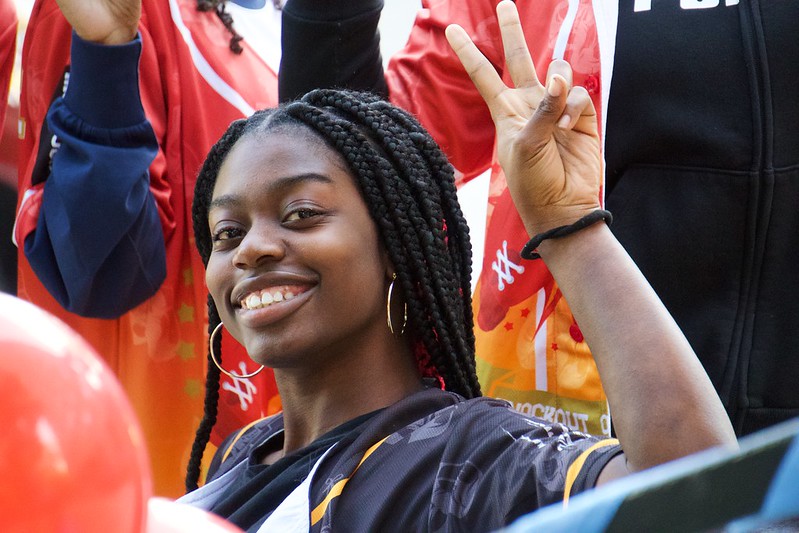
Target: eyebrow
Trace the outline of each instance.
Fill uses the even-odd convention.
[[[278,194],[308,182],[315,182],[329,184],[334,180],[324,175],[313,173],[302,174],[289,176],[279,178],[266,187],[268,194]],[[211,201],[208,211],[218,208],[231,207],[239,204],[241,195],[234,195],[228,194],[216,198]]]

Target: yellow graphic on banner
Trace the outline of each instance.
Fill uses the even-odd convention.
[[[559,298],[552,312],[539,327],[540,318],[548,303],[543,290],[509,308],[504,318],[491,332],[475,327],[477,372],[484,395],[508,400],[517,411],[553,422],[561,423],[574,430],[597,435],[610,435],[610,419],[606,398],[593,357],[564,299]],[[472,301],[476,313],[480,303],[479,282]]]

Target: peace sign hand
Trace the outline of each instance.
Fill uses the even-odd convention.
[[[546,88],[538,79],[522,30],[516,6],[511,0],[502,0],[496,7],[507,65],[514,87],[508,87],[460,26],[452,25],[446,29],[447,39],[489,108],[497,130],[497,148],[499,161],[505,173],[511,195],[528,232],[532,236],[558,226],[570,224],[598,208],[601,166],[596,112],[585,88],[571,86],[571,68],[565,61],[555,60],[549,66]]]

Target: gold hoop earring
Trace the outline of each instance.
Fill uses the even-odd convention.
[[[228,376],[235,379],[248,379],[252,378],[258,374],[264,369],[264,365],[261,365],[259,369],[248,374],[240,375],[235,374],[224,369],[217,360],[213,345],[214,345],[214,338],[224,324],[220,322],[213,331],[209,339],[209,351],[212,361],[219,371]]]
[[[397,278],[396,273],[394,273],[388,289],[387,306],[386,310],[387,314],[387,325],[392,334],[399,336],[404,334],[407,323],[408,316],[407,307],[407,303],[403,303],[403,322],[399,333],[396,332],[393,326],[392,319],[391,307],[394,284]]]

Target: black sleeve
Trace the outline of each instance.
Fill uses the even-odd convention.
[[[295,99],[316,88],[345,88],[372,92],[387,98],[388,90],[383,71],[378,24],[384,0],[289,0],[282,10],[282,55],[279,73],[279,98],[281,102]]]

